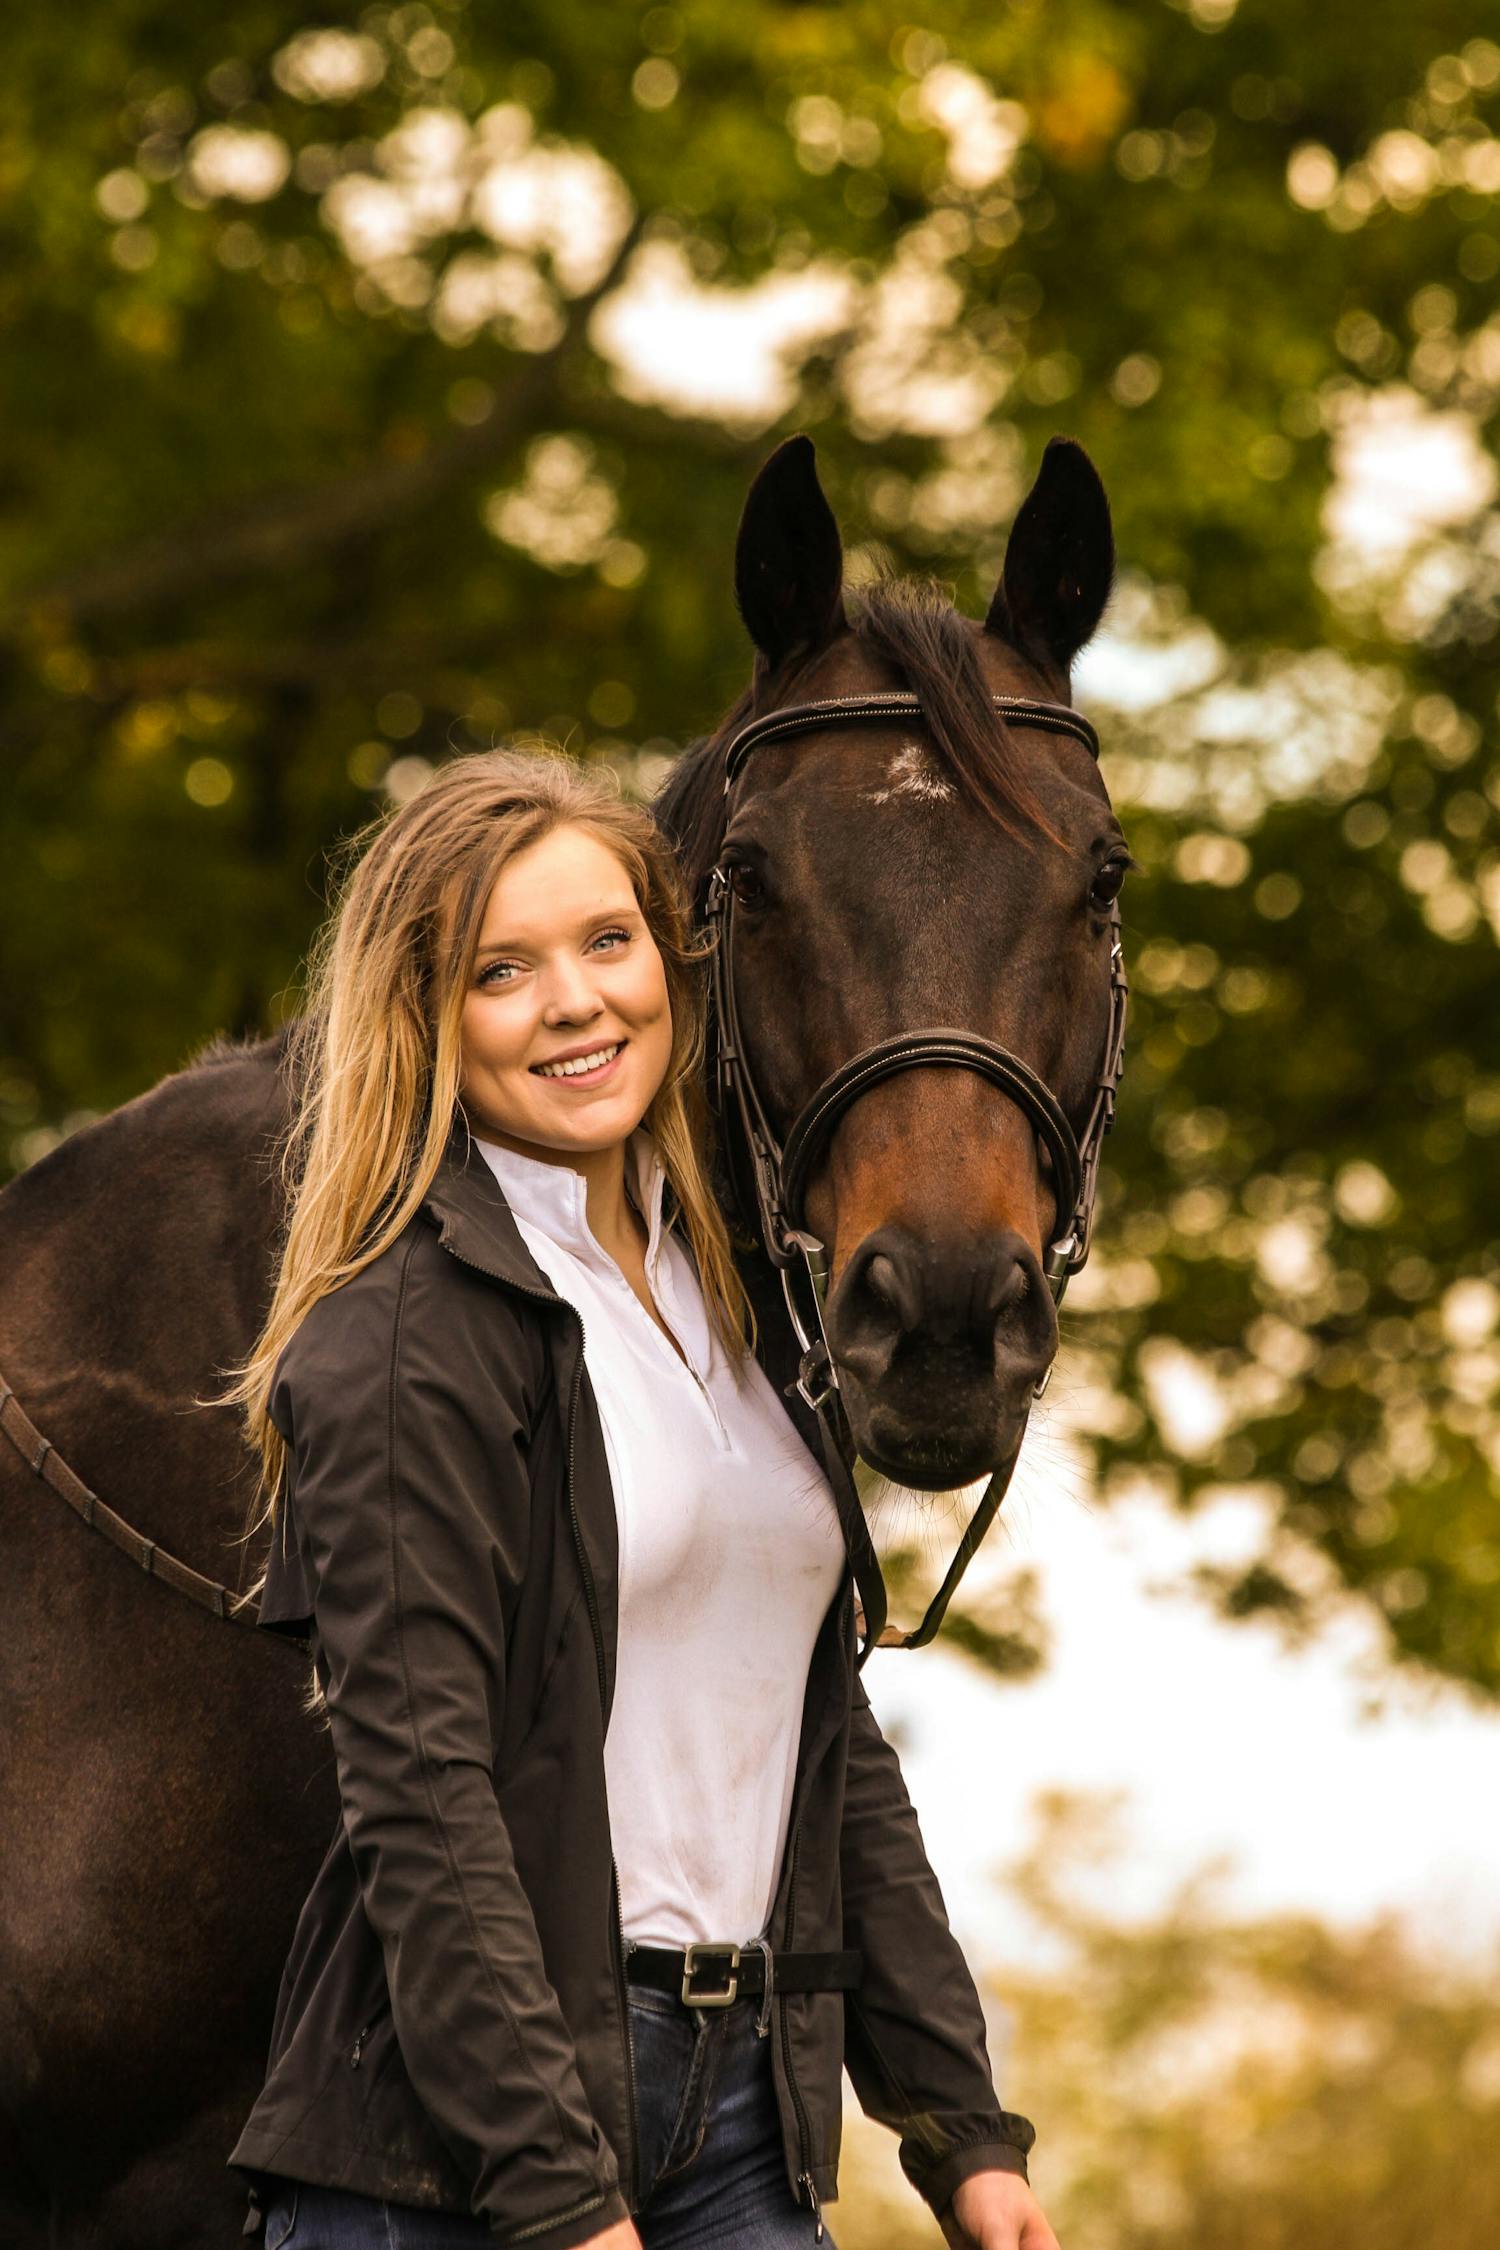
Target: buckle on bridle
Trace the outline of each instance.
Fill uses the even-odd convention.
[[[730,2006],[737,1999],[740,1950],[738,1944],[721,1944],[694,1940],[684,1947],[684,1972],[681,1988],[681,1998],[684,2005],[702,2008],[716,2008]],[[716,1959],[726,1962],[724,1989],[703,1994],[692,1989],[692,1979],[700,1959]]]
[[[812,1344],[802,1356],[796,1381],[792,1386],[810,1408],[817,1412],[838,1394],[838,1382],[826,1344],[820,1339]]]
[[[1055,1300],[1060,1297],[1068,1279],[1076,1268],[1079,1248],[1079,1236],[1075,1225],[1063,1238],[1051,1244],[1044,1262],[1044,1276]]]

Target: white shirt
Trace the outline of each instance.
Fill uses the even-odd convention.
[[[579,1171],[477,1139],[537,1265],[583,1319],[585,1362],[602,1425],[620,1535],[618,1673],[605,1746],[607,1794],[626,1938],[677,1947],[697,1939],[741,1943],[765,1931],[784,1848],[807,1676],[815,1637],[842,1575],[845,1550],[830,1488],[753,1355],[737,1369],[713,1334],[691,1254],[661,1219],[665,1172],[650,1132],[639,1127],[626,1142],[626,1172],[650,1229],[645,1266],[654,1301],[688,1361],[685,1366],[586,1223],[586,1183]]]

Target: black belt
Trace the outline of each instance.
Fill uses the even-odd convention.
[[[695,1942],[684,1949],[629,1943],[625,1951],[626,1980],[670,1994],[690,2006],[704,2008],[727,2007],[740,1997],[769,1999],[772,1991],[795,1993],[855,1989],[861,1981],[862,1955],[857,1951],[774,1953],[764,1938],[741,1945]]]

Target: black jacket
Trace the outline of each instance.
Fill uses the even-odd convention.
[[[279,1992],[266,2081],[229,2160],[262,2191],[268,2173],[486,2217],[497,2242],[570,2250],[632,2211],[636,2192],[631,2066],[603,1752],[616,1663],[617,1539],[613,1497],[577,1312],[554,1291],[524,1245],[498,1183],[459,1121],[424,1205],[381,1257],[313,1307],[279,1358],[270,1409],[291,1450],[262,1612],[267,1628],[308,1636],[327,1702],[343,1815],[301,1914]],[[807,2205],[835,2196],[844,2062],[865,2110],[899,2131],[905,2172],[937,2212],[968,2173],[992,2165],[1023,2172],[1034,2129],[995,2101],[977,1993],[948,1923],[899,1771],[854,1671],[853,1587],[847,1572],[822,1625],[810,1666],[787,1840],[769,1931],[773,1948],[862,1952],[860,1990],[774,1997],[772,2050],[789,2183]],[[761,1320],[760,1362],[780,1391],[795,1372],[795,1349],[763,1260],[743,1266]],[[822,1468],[814,1416],[794,1398],[787,1409]]]

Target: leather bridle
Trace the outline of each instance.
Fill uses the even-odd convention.
[[[722,851],[708,878],[704,913],[715,940],[711,955],[710,1070],[730,1184],[746,1219],[756,1215],[766,1254],[778,1272],[801,1356],[793,1389],[816,1414],[836,1492],[844,1485],[854,1448],[824,1327],[819,1286],[824,1245],[806,1230],[806,1186],[842,1115],[871,1087],[905,1068],[947,1066],[972,1069],[993,1083],[1026,1116],[1050,1165],[1057,1216],[1042,1267],[1055,1304],[1089,1256],[1102,1142],[1112,1126],[1123,1061],[1128,992],[1117,900],[1109,906],[1110,980],[1108,1027],[1089,1115],[1079,1136],[1046,1082],[1022,1058],[987,1037],[943,1025],[906,1031],[866,1047],[828,1076],[803,1104],[779,1142],[755,1081],[743,1034],[734,978],[734,864]],[[917,1647],[934,1638],[959,1579],[1003,1500],[1015,1465],[1015,1456],[991,1475],[943,1582],[918,1627],[906,1634],[886,1627],[886,1591],[866,1519],[855,1497],[842,1511],[865,1620],[861,1664],[874,1645]],[[848,723],[926,722],[918,696],[890,691],[800,703],[763,714],[741,726],[725,747],[725,803],[757,745]],[[994,694],[990,703],[1008,722],[1073,737],[1099,759],[1098,736],[1087,718],[1067,705]]]

